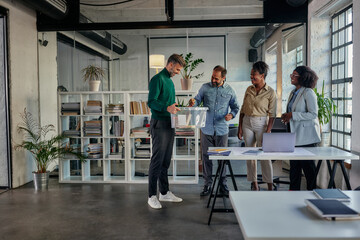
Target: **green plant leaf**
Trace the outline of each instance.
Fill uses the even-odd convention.
[[[191,75],[192,72],[197,68],[199,64],[204,63],[204,60],[200,58],[193,60],[193,55],[190,51],[190,53],[186,54],[185,58],[184,56],[185,65],[181,72],[182,77],[186,79],[192,78],[193,77],[197,79],[203,76],[204,73],[198,74],[194,76]],[[182,56],[183,58],[183,54],[179,54]]]
[[[325,82],[323,81],[321,93],[319,93],[317,88],[314,88],[314,91],[317,97],[318,111],[318,117],[320,125],[324,125],[328,123],[331,119],[333,113],[336,112],[337,107],[332,99],[325,96],[324,90],[325,86]]]
[[[71,154],[77,158],[81,161],[85,161],[85,155],[73,149],[64,142],[68,137],[61,135],[55,135],[47,138],[48,133],[55,132],[55,126],[51,124],[46,125],[42,127],[35,121],[31,113],[26,111],[26,107],[21,115],[22,121],[18,126],[18,132],[24,133],[24,140],[19,144],[15,145],[16,150],[24,149],[29,151],[34,157],[35,162],[37,167],[37,173],[45,173],[49,164],[54,160],[67,154]]]

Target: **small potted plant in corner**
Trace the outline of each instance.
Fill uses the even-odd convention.
[[[182,90],[191,90],[193,81],[193,78],[198,79],[203,76],[204,73],[202,73],[195,75],[191,75],[193,71],[197,68],[200,63],[204,63],[203,59],[200,58],[193,60],[193,55],[191,52],[187,54],[186,55],[184,59],[185,61],[185,65],[181,72],[182,77],[181,82]],[[180,55],[183,57],[183,54]]]
[[[317,88],[314,88],[314,91],[317,96],[318,110],[318,116],[322,141],[321,145],[324,145],[324,135],[328,133],[323,133],[322,130],[321,126],[323,126],[328,123],[331,119],[332,115],[336,110],[336,106],[333,100],[332,99],[325,96],[324,89],[325,82],[323,81],[321,94],[320,92],[318,92]]]
[[[84,82],[89,81],[90,91],[99,91],[99,87],[102,79],[104,78],[105,74],[105,69],[101,67],[94,65],[91,64],[86,67],[82,69],[83,76]]]
[[[21,115],[22,121],[18,126],[18,132],[24,134],[24,139],[21,144],[16,145],[15,148],[17,150],[21,149],[25,149],[29,151],[33,156],[36,164],[36,171],[33,172],[34,180],[34,186],[36,190],[43,190],[48,188],[49,172],[47,169],[48,165],[54,160],[60,157],[63,157],[68,154],[72,155],[81,161],[85,161],[85,155],[75,149],[71,148],[66,142],[65,144],[66,137],[62,135],[55,135],[47,137],[48,134],[56,131],[54,125],[50,124],[41,127],[34,119],[31,113],[26,110],[26,107]]]

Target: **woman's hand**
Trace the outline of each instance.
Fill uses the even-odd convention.
[[[289,122],[290,122],[290,121],[292,117],[292,112],[288,112],[290,113],[286,113],[282,114],[281,119],[282,122],[286,124]]]
[[[242,128],[240,126],[238,129],[238,136],[239,140],[242,140],[243,136]]]

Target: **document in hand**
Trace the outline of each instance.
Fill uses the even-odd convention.
[[[225,156],[229,156],[231,152],[231,150],[227,149],[212,149],[207,151],[208,155],[214,155]]]
[[[333,218],[331,219],[340,218],[354,218],[359,217],[359,212],[356,211],[352,209],[343,203],[337,200],[317,199],[306,199],[305,202],[309,208],[315,212],[318,216],[325,218]]]
[[[339,189],[314,189],[313,191],[318,198],[321,199],[332,199],[340,201],[348,202],[351,200],[349,196],[348,196],[343,192]]]

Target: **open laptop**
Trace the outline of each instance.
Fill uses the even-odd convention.
[[[263,139],[262,148],[263,152],[294,152],[295,148],[295,138],[296,134],[295,133],[283,132],[280,132],[276,133],[264,133],[263,135]]]

